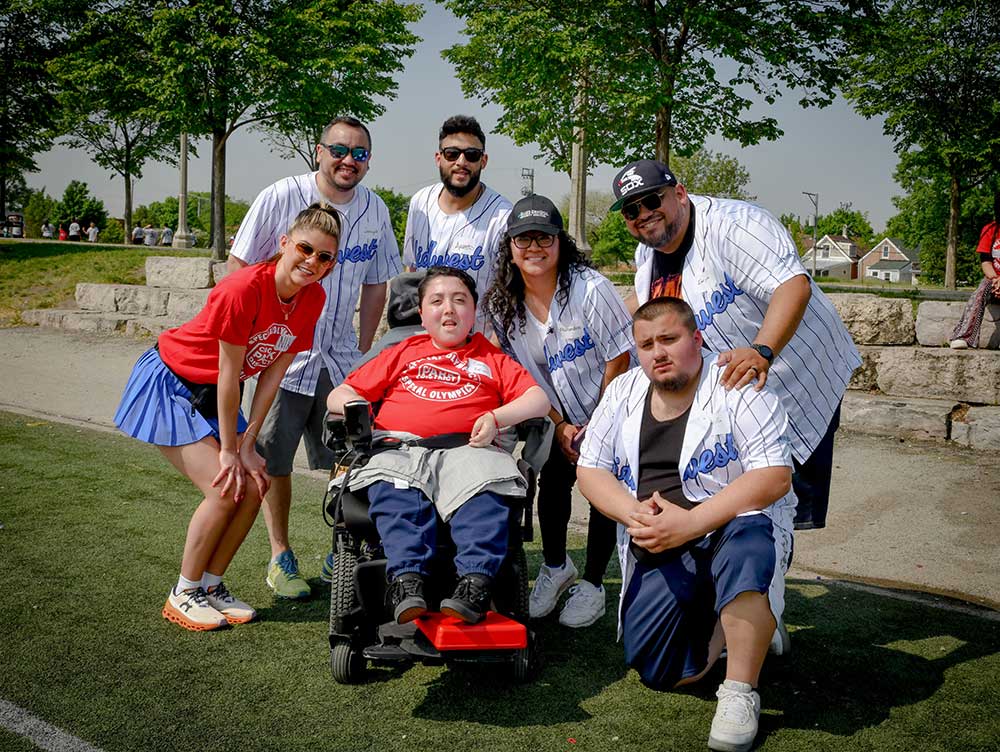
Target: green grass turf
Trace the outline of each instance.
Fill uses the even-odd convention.
[[[546,663],[535,683],[518,687],[482,670],[417,666],[372,671],[369,683],[351,687],[334,684],[328,670],[326,587],[317,578],[330,536],[320,517],[321,484],[296,478],[291,533],[303,568],[319,595],[305,603],[275,602],[263,581],[268,549],[262,523],[257,524],[226,577],[236,594],[260,608],[259,622],[206,635],[189,633],[161,619],[160,608],[177,572],[186,523],[197,499],[194,490],[152,448],[122,437],[0,412],[0,697],[105,750],[392,750],[704,750],[720,673],[693,691],[656,694],[625,669],[614,635],[614,608],[592,629],[562,630],[552,617],[539,626]],[[761,749],[797,752],[804,750],[996,750],[1000,739],[999,623],[824,583],[792,581],[786,615],[792,633],[793,655],[768,661],[762,679]],[[30,748],[0,729],[0,749]],[[611,579],[609,603],[617,601],[618,579]],[[528,551],[533,569],[539,562],[537,542]],[[578,539],[572,556],[583,565]]]
[[[181,251],[170,248],[145,248],[128,246],[82,243],[2,240],[0,244],[0,326],[13,326],[21,323],[20,314],[26,309],[49,308],[72,303],[77,282],[100,283],[145,284],[145,259],[149,256],[207,256],[208,250]]]

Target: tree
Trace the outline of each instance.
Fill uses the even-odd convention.
[[[58,215],[58,203],[54,198],[47,194],[45,187],[36,191],[30,191],[29,197],[24,206],[25,238],[41,238],[41,225],[47,221],[56,223]]]
[[[585,180],[587,169],[598,162],[617,164],[652,155],[669,165],[673,153],[693,154],[710,134],[718,133],[745,146],[779,137],[782,132],[773,116],[751,117],[752,94],[772,104],[784,89],[798,89],[802,106],[829,104],[840,77],[844,32],[866,16],[872,0],[762,0],[736,4],[702,0],[668,3],[649,0],[583,0],[572,4],[572,13],[561,0],[536,0],[530,4],[511,0],[440,0],[466,23],[467,43],[444,50],[443,56],[453,64],[466,96],[501,106],[503,113],[496,128],[519,144],[536,143],[552,168],[569,173],[571,181]],[[587,155],[577,175],[570,167],[572,145],[582,141]],[[575,184],[570,195],[580,194]]]
[[[844,235],[853,240],[864,250],[869,250],[876,240],[874,231],[868,218],[868,213],[853,209],[851,202],[843,203],[834,211],[826,215],[819,215],[817,223],[817,234],[819,238],[825,235]]]
[[[963,194],[1000,166],[1000,109],[996,102],[996,92],[1000,90],[1000,6],[989,0],[897,0],[886,3],[881,23],[857,38],[854,52],[849,61],[853,74],[845,92],[863,116],[886,115],[884,131],[893,139],[896,151],[902,154],[912,153],[931,169],[948,175],[949,208],[944,283],[951,290],[956,284],[956,262]]]
[[[6,205],[8,210],[18,211],[24,208],[31,196],[31,190],[27,185],[23,174],[19,173],[15,173],[7,178],[6,191]]]
[[[701,148],[689,157],[675,156],[672,163],[672,171],[691,193],[722,198],[748,200],[753,197],[745,190],[750,181],[750,173],[733,157]]]
[[[67,186],[62,198],[57,207],[57,216],[52,219],[55,224],[63,224],[68,227],[69,223],[76,219],[84,229],[92,221],[100,228],[104,228],[107,217],[107,212],[102,201],[92,196],[86,183],[76,180],[71,180]]]
[[[159,114],[187,132],[211,136],[213,257],[225,257],[224,207],[226,142],[237,128],[254,124],[271,126],[283,133],[310,132],[319,121],[327,122],[333,114],[351,114],[367,120],[384,112],[381,102],[395,94],[396,84],[392,76],[402,68],[402,61],[411,55],[417,38],[407,29],[423,13],[418,6],[387,0],[348,2],[341,0],[226,0],[219,1],[160,2],[153,11],[149,41],[159,76],[148,84]]]
[[[124,2],[92,8],[73,30],[66,51],[51,63],[50,69],[56,77],[62,110],[61,128],[66,134],[67,145],[87,151],[98,165],[119,175],[124,181],[124,218],[126,226],[132,227],[133,179],[142,177],[142,168],[147,160],[176,162],[177,132],[168,122],[149,112],[147,85],[158,73],[144,42],[144,36],[151,23],[150,3],[128,0]]]
[[[635,238],[631,236],[620,212],[610,212],[604,219],[593,231],[590,238],[592,251],[590,256],[596,265],[605,266],[633,260],[637,242]]]
[[[911,153],[903,156],[893,177],[906,193],[892,198],[898,213],[887,222],[886,234],[901,241],[906,247],[920,251],[921,280],[941,284],[945,279],[948,223],[950,208],[949,177],[945,171],[933,168]],[[994,194],[1000,193],[1000,174],[978,186],[964,192],[959,220],[958,254],[956,260],[956,283],[975,283],[981,276],[979,260],[974,250],[978,242],[980,229],[991,219]]]
[[[0,212],[7,204],[7,182],[16,175],[38,170],[34,155],[49,149],[55,135],[59,110],[47,64],[60,52],[62,41],[57,21],[74,18],[79,3],[75,0],[56,3],[51,0],[5,0],[0,11]]]
[[[394,233],[400,249],[402,249],[405,235],[405,229],[409,206],[410,197],[390,189],[379,186],[375,186],[372,190],[383,199],[388,209]]]

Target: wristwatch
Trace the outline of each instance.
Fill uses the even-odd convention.
[[[755,343],[750,346],[759,354],[759,355],[767,361],[769,365],[772,364],[774,357],[774,353],[771,348],[766,345]]]

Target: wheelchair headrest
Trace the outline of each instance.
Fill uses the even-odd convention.
[[[389,286],[389,299],[387,309],[387,321],[390,328],[405,326],[421,325],[419,310],[419,300],[418,287],[426,272],[422,271],[401,273],[392,279]]]

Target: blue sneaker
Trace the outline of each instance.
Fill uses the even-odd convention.
[[[291,550],[285,550],[270,562],[267,575],[266,582],[274,591],[277,596],[290,599],[301,599],[306,598],[311,594],[311,590],[307,582],[300,577],[297,560]]]
[[[325,582],[332,583],[334,564],[334,558],[333,553],[331,550],[324,559],[320,575],[320,579]]]

